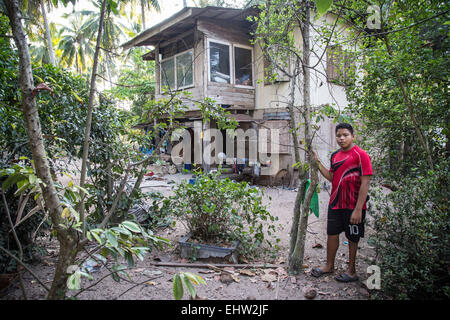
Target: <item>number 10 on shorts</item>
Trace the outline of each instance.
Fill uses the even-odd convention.
[[[349,225],[350,236],[351,235],[359,235],[359,229],[358,225]]]

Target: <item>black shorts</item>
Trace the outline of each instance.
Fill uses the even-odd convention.
[[[327,231],[327,235],[337,235],[341,233],[341,232],[345,232],[346,238],[354,243],[358,243],[360,238],[364,236],[364,225],[366,210],[362,210],[362,222],[358,224],[350,224],[350,218],[354,209],[334,209],[328,208]]]

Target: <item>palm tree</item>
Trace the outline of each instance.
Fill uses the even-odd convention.
[[[94,49],[84,27],[85,23],[83,19],[83,15],[75,13],[76,14],[71,14],[71,19],[69,20],[67,25],[61,26],[59,34],[61,38],[58,45],[58,49],[62,50],[61,58],[61,62],[68,67],[72,67],[75,62],[75,66],[76,72],[80,74],[85,72],[90,64],[87,63],[91,61],[90,57],[94,55]],[[67,13],[63,18],[70,18]]]
[[[42,14],[43,22],[43,28],[45,35],[45,40],[47,47],[48,53],[43,55],[48,57],[51,64],[55,66],[56,62],[55,55],[52,42],[51,32],[48,21],[47,16],[46,5],[48,9],[49,8],[54,5],[57,6],[59,2],[55,2],[50,0],[30,0],[22,2],[23,12],[27,12],[28,17],[29,16],[31,25],[40,25],[41,23],[40,18]]]
[[[125,6],[127,3],[131,3],[132,8],[137,6],[139,5],[141,13],[141,17],[143,30],[147,29],[146,28],[145,13],[146,9],[150,10],[153,9],[158,12],[160,12],[160,6],[158,0],[132,0],[128,1],[123,1],[120,6]]]

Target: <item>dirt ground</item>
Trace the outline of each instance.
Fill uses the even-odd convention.
[[[352,283],[339,283],[333,278],[346,270],[348,258],[348,246],[344,234],[340,235],[340,246],[337,254],[334,274],[317,278],[310,276],[311,269],[324,264],[326,257],[326,211],[329,194],[323,187],[319,195],[320,207],[320,218],[310,215],[304,261],[305,269],[300,275],[294,276],[288,275],[286,263],[289,249],[289,237],[296,191],[277,187],[258,187],[264,190],[265,196],[264,200],[271,214],[278,217],[283,227],[278,231],[281,249],[275,259],[266,258],[265,261],[248,261],[249,265],[269,263],[282,265],[277,268],[234,268],[232,263],[222,259],[197,259],[196,264],[230,263],[229,267],[224,268],[220,271],[209,268],[187,267],[171,267],[154,265],[164,263],[192,263],[187,259],[181,259],[176,244],[180,237],[185,234],[185,230],[181,224],[177,224],[175,228],[167,228],[159,232],[158,235],[170,239],[175,246],[162,252],[155,249],[142,261],[137,261],[136,266],[128,271],[132,280],[116,282],[108,276],[97,285],[79,294],[76,298],[83,300],[173,300],[172,280],[175,273],[188,271],[199,275],[205,279],[208,284],[196,286],[198,296],[205,299],[214,300],[305,300],[307,293],[316,292],[314,300],[365,300],[370,298],[370,294],[365,285],[365,281],[369,276],[366,271],[374,252],[367,242],[371,229],[366,227],[366,237],[360,241],[357,259],[357,270],[360,280]],[[45,243],[46,255],[42,256],[42,261],[31,266],[33,271],[50,287],[57,256],[58,248],[57,242]],[[176,183],[183,179],[189,179],[191,175],[181,174],[166,175],[163,181],[147,180],[142,184],[143,191],[158,191],[170,195],[173,184],[168,184],[171,180]],[[24,273],[24,279],[29,299],[45,299],[46,292],[29,273]],[[7,293],[0,299],[5,300],[23,299],[17,282],[9,288]],[[86,288],[109,273],[105,266],[92,273],[94,281],[84,279],[82,287]],[[186,289],[183,299],[190,299]],[[77,292],[69,292],[68,296],[74,296]],[[111,260],[107,265],[113,265]]]

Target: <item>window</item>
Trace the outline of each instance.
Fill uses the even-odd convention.
[[[347,72],[350,66],[350,62],[349,55],[343,50],[341,46],[332,46],[327,48],[327,66],[326,70],[327,78],[329,82],[333,82],[337,84],[344,84],[347,76]]]
[[[231,78],[230,61],[230,45],[214,42],[209,42],[210,81],[214,82],[223,83],[230,83]]]
[[[193,86],[193,54],[192,50],[191,50],[176,55],[172,57],[165,59],[161,62],[161,87],[168,87],[171,89],[181,89]]]
[[[219,83],[233,84],[237,86],[249,87],[253,87],[253,48],[212,40],[208,41],[209,53],[209,81]]]
[[[161,62],[161,86],[164,87],[168,87],[172,89],[176,88],[175,87],[175,83],[174,64],[174,58],[170,58]]]
[[[193,85],[193,55],[192,51],[188,51],[179,55],[176,57],[177,79],[177,88],[183,88],[188,87]]]
[[[252,75],[252,50],[246,48],[235,46],[234,48],[235,84],[245,86],[252,86],[253,82]]]

